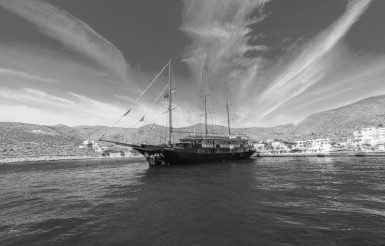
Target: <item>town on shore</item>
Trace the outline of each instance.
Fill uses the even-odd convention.
[[[264,155],[268,156],[272,155],[276,156],[287,155],[311,155],[337,153],[345,154],[354,153],[385,153],[385,127],[368,127],[352,133],[353,137],[346,140],[338,142],[332,141],[328,138],[300,140],[296,141],[272,140],[268,140],[254,141],[253,144],[256,150],[257,150],[256,155],[264,156]],[[137,155],[133,150],[112,150],[107,147],[100,146],[96,141],[86,140],[78,148],[85,149],[92,149],[96,152],[100,153],[102,156],[111,157],[116,157],[133,156]]]
[[[368,153],[385,153],[385,127],[378,127],[371,127],[363,128],[358,131],[353,131],[353,136],[345,141],[338,142],[332,141],[328,138],[316,139],[312,139],[293,141],[271,140],[267,140],[255,142],[254,145],[259,155],[286,155],[290,154],[295,155],[311,155],[335,153],[361,153],[359,154]]]
[[[74,144],[73,139],[63,139],[68,142],[62,142],[61,138],[55,139],[56,132],[48,132],[49,129],[34,129],[37,127],[32,125],[25,131],[15,131],[19,135],[11,135],[24,140],[24,141],[14,139],[10,143],[6,143],[0,146],[4,150],[0,152],[0,163],[35,161],[64,160],[90,159],[111,158],[138,157],[140,154],[128,147],[121,147],[109,145],[93,140],[76,140],[78,144]],[[289,141],[276,139],[272,140],[254,140],[253,142],[256,152],[255,156],[318,156],[335,155],[339,156],[360,155],[371,156],[376,155],[385,156],[385,127],[379,125],[375,127],[367,127],[357,131],[352,131],[352,137],[341,141],[333,141],[328,138],[312,139],[300,139],[296,141]],[[34,142],[40,140],[40,144]]]

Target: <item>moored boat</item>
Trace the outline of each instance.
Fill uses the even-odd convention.
[[[199,163],[221,162],[222,161],[249,159],[256,151],[252,144],[250,144],[249,139],[243,136],[232,135],[230,125],[230,115],[227,85],[226,88],[226,101],[227,123],[228,134],[209,134],[207,124],[207,93],[203,94],[205,123],[205,130],[204,134],[192,134],[179,140],[180,142],[172,143],[173,126],[172,117],[172,97],[173,91],[171,83],[172,79],[171,61],[167,64],[169,72],[168,89],[167,97],[168,99],[168,116],[169,120],[168,129],[168,139],[167,143],[155,145],[140,143],[136,144],[113,141],[104,139],[99,139],[102,141],[119,145],[130,147],[142,154],[147,160],[150,166],[171,165]],[[206,84],[206,77],[207,68],[203,68],[202,84]],[[124,116],[125,116],[132,110],[130,108]]]
[[[202,163],[217,162],[235,160],[249,159],[255,152],[254,147],[249,143],[247,138],[236,136],[209,136],[191,136],[181,139],[178,143],[172,144],[156,145],[138,144],[122,143],[113,141],[103,140],[103,141],[131,147],[143,155],[147,160],[151,166]]]
[[[355,155],[357,157],[365,157],[366,155],[366,153],[364,152],[356,152]]]

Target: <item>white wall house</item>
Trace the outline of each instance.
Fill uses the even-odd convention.
[[[79,146],[80,149],[92,149],[96,151],[98,151],[100,148],[97,142],[89,140],[84,140],[86,141],[83,141],[82,145]]]
[[[332,150],[330,139],[326,138],[327,139],[323,139],[307,140],[297,141],[295,147],[296,149],[309,152],[327,152]]]
[[[290,150],[284,143],[280,142],[273,142],[272,144],[273,150],[274,152],[279,153],[285,153],[290,151]]]
[[[306,146],[307,148],[306,143],[307,141],[305,140],[303,141],[296,141],[296,143],[295,148],[299,150],[303,150],[302,151],[306,150]]]
[[[265,144],[261,143],[254,143],[254,148],[259,152],[267,152],[267,150],[265,146]]]
[[[353,133],[355,140],[351,142],[361,145],[369,145],[374,146],[380,144],[384,144],[385,142],[385,128],[381,127],[370,127],[368,128],[363,128],[359,131],[354,131]]]

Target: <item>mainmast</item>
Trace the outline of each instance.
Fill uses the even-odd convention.
[[[226,98],[226,103],[227,117],[228,133],[229,137],[231,135],[230,120],[229,104],[229,99],[228,86],[227,82],[225,82]]]
[[[202,71],[203,94],[204,100],[204,106],[205,128],[205,135],[207,138],[208,133],[207,120],[207,93],[208,95],[207,90],[207,67],[203,66]]]
[[[168,145],[171,145],[172,143],[172,74],[171,61],[170,59],[168,66],[168,70],[169,76],[168,80],[169,96],[169,103],[168,107],[169,119],[169,138]]]

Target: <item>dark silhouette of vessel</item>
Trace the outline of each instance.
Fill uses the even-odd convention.
[[[176,143],[172,143],[172,135],[173,131],[172,122],[172,94],[173,92],[171,83],[172,79],[171,61],[167,64],[169,72],[168,89],[167,97],[168,99],[168,113],[169,119],[168,134],[169,139],[167,143],[158,145],[126,143],[101,139],[99,140],[120,145],[130,147],[142,154],[147,160],[150,166],[171,165],[189,164],[196,163],[205,163],[249,159],[256,151],[252,144],[250,144],[248,138],[241,136],[235,136],[231,135],[229,105],[227,83],[226,86],[226,101],[228,133],[220,135],[212,134],[208,134],[207,121],[207,93],[203,94],[205,125],[205,133],[199,135],[193,134],[181,139]],[[207,82],[207,68],[202,68],[202,80],[204,86]],[[130,112],[129,109],[124,116]],[[164,67],[161,72],[165,69]]]

